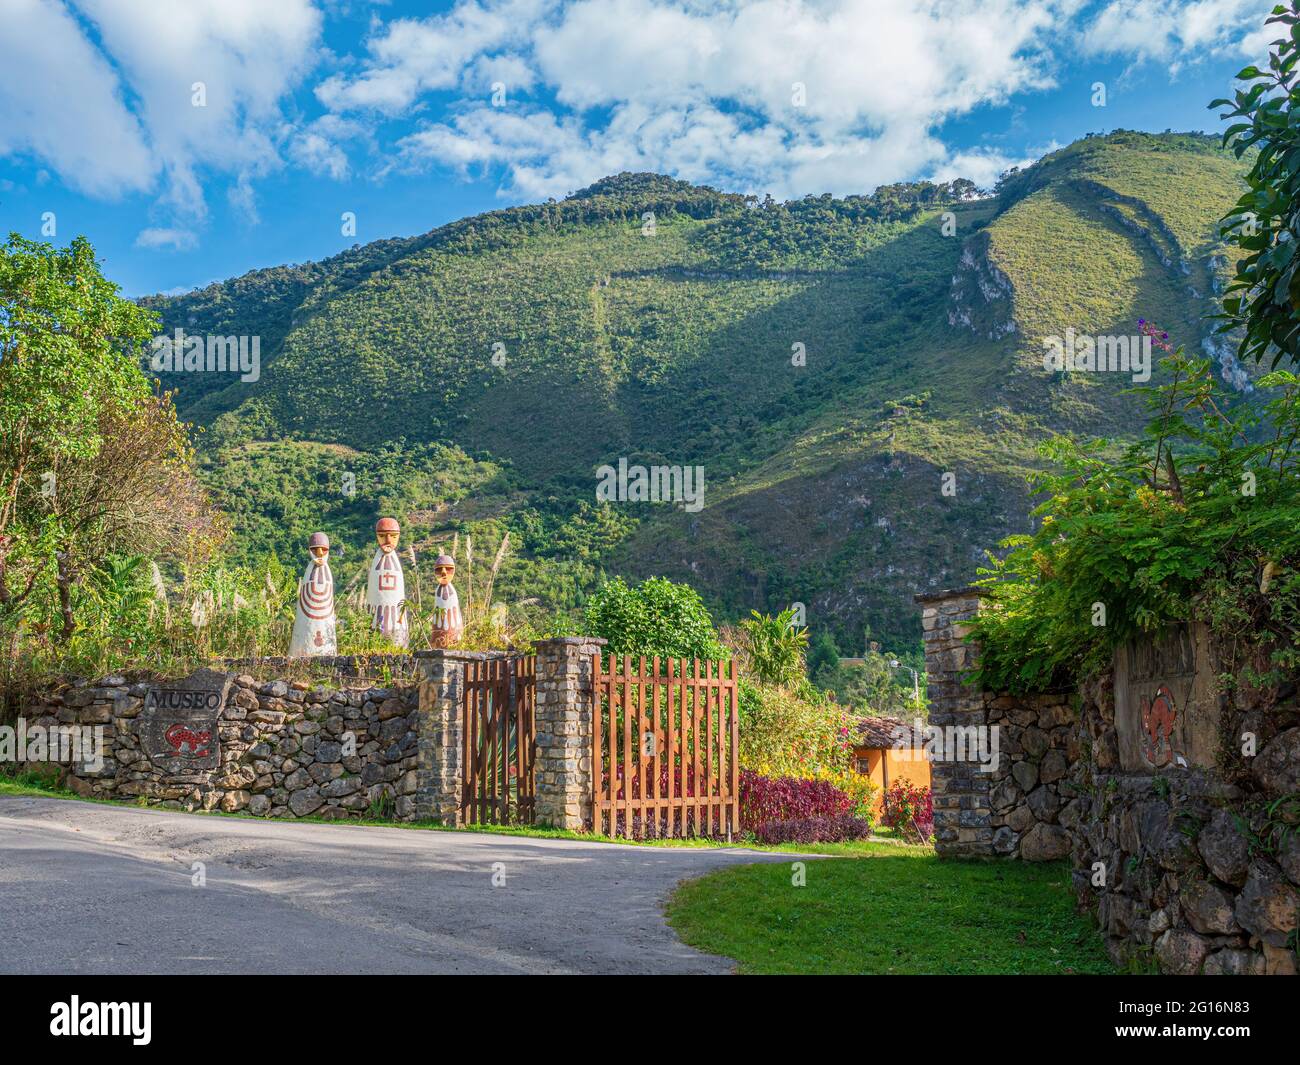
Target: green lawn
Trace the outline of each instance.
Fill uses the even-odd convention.
[[[806,886],[794,887],[792,865],[776,864],[732,867],[683,884],[672,897],[666,914],[681,940],[699,949],[737,959],[740,972],[755,974],[1046,974],[1115,972],[1090,921],[1074,912],[1067,868],[1062,864],[939,861],[929,849],[876,844],[861,857],[805,862]]]

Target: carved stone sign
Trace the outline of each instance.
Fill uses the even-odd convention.
[[[231,684],[231,675],[203,668],[182,681],[149,689],[138,722],[142,749],[155,766],[167,773],[178,773],[214,769],[220,764],[218,720]]]
[[[1114,676],[1115,718],[1121,767],[1126,771],[1141,772],[1214,765],[1218,754],[1220,703],[1208,635],[1203,627],[1175,626],[1154,637],[1134,640],[1116,650]]]

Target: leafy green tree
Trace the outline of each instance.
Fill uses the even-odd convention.
[[[834,673],[839,667],[839,652],[833,637],[829,631],[822,629],[815,638],[811,641],[807,656],[807,671],[809,676],[820,683],[819,678],[825,673]]]
[[[658,577],[649,578],[635,586],[628,586],[621,577],[615,577],[602,585],[586,603],[584,617],[588,634],[607,639],[607,652],[618,654],[709,659],[725,658],[727,653],[719,640],[710,614],[698,594],[689,586]]]
[[[1223,302],[1223,332],[1240,326],[1246,331],[1239,348],[1240,355],[1258,361],[1275,348],[1274,367],[1284,357],[1300,363],[1300,184],[1300,86],[1295,69],[1300,58],[1300,0],[1276,6],[1266,24],[1277,24],[1281,36],[1273,42],[1267,70],[1247,65],[1236,78],[1249,88],[1239,89],[1232,100],[1219,99],[1209,106],[1231,108],[1221,116],[1225,120],[1241,118],[1224,132],[1224,143],[1240,158],[1254,148],[1254,162],[1246,178],[1248,188],[1223,223],[1223,235],[1248,253],[1237,263],[1236,275],[1227,288]]]
[[[819,685],[834,691],[838,702],[869,714],[908,717],[925,709],[924,654],[918,650],[898,654],[882,652],[878,643],[871,642],[863,655],[861,664],[839,665],[833,673],[819,673],[816,678]],[[917,671],[919,683],[914,686],[912,669]],[[921,701],[918,706],[916,687],[920,688]]]
[[[53,589],[58,614],[57,633],[65,641],[75,628],[73,589],[78,580],[113,554],[212,544],[218,536],[217,524],[194,474],[188,438],[168,398],[155,396],[140,363],[157,324],[153,314],[120,296],[117,286],[102,276],[91,245],[82,237],[63,250],[13,234],[0,249],[0,622],[11,628]]]
[[[139,356],[152,332],[153,316],[117,295],[117,288],[101,276],[90,244],[80,237],[63,251],[12,234],[0,250],[0,605],[15,606],[33,592],[39,572],[29,566],[23,576],[12,573],[18,556],[41,539],[54,470],[61,460],[85,460],[95,457],[101,445],[101,413],[105,406],[134,403],[147,395],[147,381],[140,370]]]

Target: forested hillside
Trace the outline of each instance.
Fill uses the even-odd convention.
[[[559,201],[489,213],[415,237],[360,246],[321,263],[267,269],[177,298],[147,300],[171,331],[261,336],[263,370],[255,384],[207,373],[164,375],[184,416],[199,425],[203,471],[235,524],[237,551],[299,561],[307,534],[321,527],[353,553],[365,545],[376,514],[396,513],[418,545],[442,544],[458,531],[494,542],[508,528],[516,549],[496,586],[502,601],[568,611],[602,572],[689,580],[724,619],[802,601],[811,628],[831,630],[845,655],[871,637],[901,648],[918,639],[914,591],[969,580],[989,543],[1026,525],[1025,473],[1036,462],[1034,445],[1052,430],[1123,437],[1139,423],[1130,378],[1112,374],[1050,374],[1041,369],[1044,335],[1136,333],[1139,317],[1154,321],[1191,349],[1212,351],[1240,388],[1250,384],[1206,319],[1229,267],[1215,225],[1238,196],[1242,165],[1204,136],[1121,133],[1079,142],[1003,179],[996,196],[977,196],[969,182],[888,186],[869,196],[760,202],[651,175],[617,175]],[[706,507],[696,514],[665,503],[596,504],[596,467],[627,462],[704,467]]]

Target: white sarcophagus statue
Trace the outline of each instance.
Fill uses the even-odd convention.
[[[397,549],[400,532],[399,522],[391,518],[382,518],[376,525],[378,549],[369,567],[366,604],[372,619],[372,627],[386,636],[399,647],[406,648],[409,642],[409,624],[406,610],[404,576]]]
[[[298,598],[288,657],[298,657],[337,654],[337,648],[333,580],[328,560],[330,545],[325,533],[317,532],[309,540],[310,559],[299,583]]]

